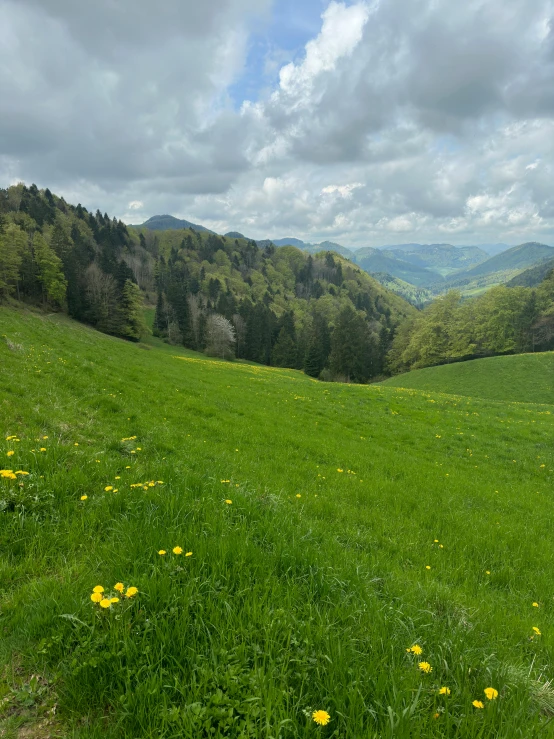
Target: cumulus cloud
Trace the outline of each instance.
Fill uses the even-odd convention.
[[[0,174],[6,185],[19,177],[135,222],[138,217],[170,212],[221,231],[239,230],[257,238],[295,235],[309,240],[332,239],[348,245],[375,245],[398,239],[463,243],[506,240],[513,243],[532,238],[554,243],[554,0],[475,0],[454,4],[449,0],[331,1],[324,7],[317,34],[281,66],[273,88],[235,108],[228,91],[242,76],[253,32],[271,26],[271,0],[170,0],[154,5],[151,0],[105,0],[84,4],[68,0],[0,0]],[[284,56],[271,44],[271,61]]]

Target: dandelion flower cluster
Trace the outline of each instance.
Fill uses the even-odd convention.
[[[99,585],[95,586],[91,595],[90,596],[90,600],[104,609],[109,609],[113,605],[120,602],[120,596],[125,595],[126,598],[133,598],[138,592],[138,588],[131,586],[125,590],[125,585],[121,582],[119,582],[114,585],[113,590],[116,594],[109,595],[105,591],[103,586]]]

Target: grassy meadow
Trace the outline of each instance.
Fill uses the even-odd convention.
[[[425,391],[443,392],[500,401],[550,404],[554,404],[554,352],[492,357],[415,370],[386,380],[383,385],[389,387],[403,387]]]
[[[554,622],[553,473],[554,401],[551,384],[527,393],[538,371],[521,357],[485,360],[478,385],[498,386],[496,367],[505,362],[506,401],[535,401],[538,405],[468,397],[446,367],[411,374],[435,373],[429,384],[458,395],[390,385],[359,386],[319,383],[295,371],[213,360],[153,341],[140,346],[106,336],[63,318],[0,308],[0,531],[0,735],[4,737],[69,737],[81,739],[325,738],[362,739],[454,737],[528,739],[554,736]]]

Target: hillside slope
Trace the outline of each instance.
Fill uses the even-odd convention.
[[[554,584],[553,415],[542,406],[519,406],[383,387],[317,383],[294,371],[214,361],[153,341],[146,347],[103,335],[61,316],[34,315],[0,308],[1,456],[7,469],[0,479],[1,679],[0,731],[7,736],[57,736],[78,739],[209,738],[252,739],[269,736],[293,739],[332,735],[353,739],[552,738],[552,693],[546,680],[554,664],[554,615],[550,606]],[[312,712],[327,721],[327,728],[316,727]],[[484,696],[490,686],[498,691],[497,701]]]
[[[554,258],[554,248],[540,243],[532,242],[528,242],[511,248],[463,272],[458,273],[451,278],[457,280],[513,270],[521,270],[546,260]]]
[[[459,395],[503,401],[554,404],[554,352],[492,357],[415,370],[392,378],[381,384],[385,386],[408,388],[430,392],[450,393]]]
[[[364,247],[355,251],[355,259],[357,264],[368,273],[377,273],[384,272],[418,287],[426,287],[436,283],[440,284],[443,280],[442,276],[429,269],[413,264],[397,257],[391,253],[384,253],[379,249],[368,247]]]

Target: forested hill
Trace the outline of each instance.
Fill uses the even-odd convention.
[[[156,305],[154,332],[171,342],[209,353],[243,358],[267,364],[305,369],[312,376],[336,377],[363,382],[382,373],[386,354],[399,324],[416,312],[406,301],[388,291],[358,267],[330,251],[311,256],[295,248],[259,247],[256,242],[187,229],[154,232],[147,229],[134,229],[98,211],[94,214],[80,205],[73,206],[46,190],[19,185],[0,191],[0,300],[17,300],[67,312],[71,317],[88,323],[105,332],[137,341],[144,332],[143,304]]]
[[[157,303],[153,330],[161,336],[199,350],[207,349],[209,353],[225,355],[225,347],[217,344],[216,337],[224,332],[225,323],[236,339],[234,347],[237,356],[266,364],[284,367],[301,368],[314,377],[322,375],[363,382],[382,373],[386,356],[397,325],[416,312],[406,301],[388,291],[356,265],[330,252],[309,255],[292,246],[277,248],[271,244],[261,249],[254,241],[196,232],[192,230],[153,233],[145,229],[139,232],[141,247],[156,258]],[[214,324],[219,319],[219,331]]]

